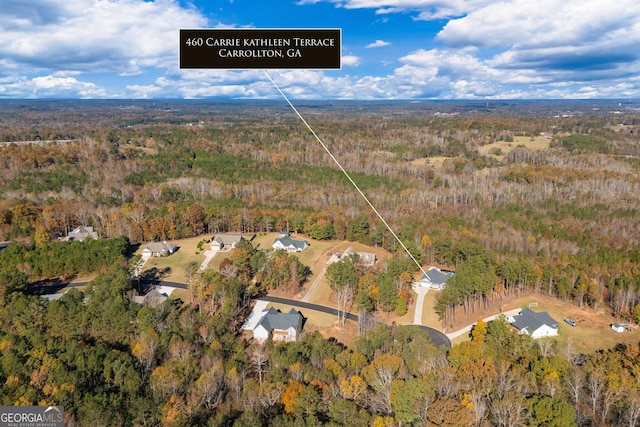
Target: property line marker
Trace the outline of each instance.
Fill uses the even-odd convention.
[[[264,73],[292,109],[314,137],[323,148],[361,196],[395,238],[411,259],[426,276],[426,273],[422,266],[410,252],[406,246],[393,230],[367,197],[358,186],[320,138],[295,107],[265,69],[262,69]]]

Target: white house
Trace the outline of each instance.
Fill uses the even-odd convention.
[[[449,277],[453,276],[453,273],[446,273],[437,268],[432,266],[427,271],[425,275],[421,278],[419,282],[420,286],[424,287],[428,287],[433,289],[437,289],[442,290],[445,286],[445,284]]]
[[[272,248],[278,250],[283,249],[289,252],[301,252],[311,245],[306,241],[302,240],[298,240],[292,239],[289,235],[285,235],[282,237],[276,238],[272,244]]]
[[[507,321],[513,325],[518,330],[520,334],[528,334],[534,339],[559,335],[558,334],[558,322],[551,318],[547,312],[534,312],[526,307],[517,316],[508,316]]]
[[[626,325],[613,323],[615,324],[611,324],[611,328],[616,332],[622,333],[620,332],[625,332],[627,329]]]
[[[270,338],[275,341],[290,342],[297,341],[301,332],[304,318],[300,312],[292,308],[288,313],[283,313],[272,307],[264,311],[262,317],[256,326],[253,330],[254,339],[260,342],[263,342]]]

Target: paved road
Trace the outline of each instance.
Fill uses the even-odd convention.
[[[424,301],[428,292],[429,288],[427,287],[421,286],[418,284],[414,284],[413,289],[417,294],[416,304],[414,316],[414,324],[418,325],[422,325],[422,321],[424,306]]]
[[[510,316],[514,316],[518,314],[522,310],[519,308],[504,312],[486,317],[482,320],[486,323],[495,319],[501,315]],[[473,327],[477,322],[470,325],[464,327],[456,331],[446,334],[449,339],[453,339],[459,336],[470,332]]]
[[[258,298],[260,300],[282,304],[285,304],[316,311],[322,312],[327,314],[338,315],[338,310],[332,308],[320,305],[297,300],[283,298],[277,297],[266,296]],[[351,313],[347,313],[346,318],[350,320],[358,321],[358,316]]]
[[[315,304],[306,303],[301,301],[282,298],[265,296],[260,298],[260,300],[290,305],[335,315],[337,316],[337,310],[327,307]],[[451,342],[445,334],[433,328],[421,325],[405,325],[408,326],[414,326],[427,332],[433,344],[437,347],[444,346],[449,350],[451,347]],[[354,314],[348,313],[346,317],[350,320],[358,321],[358,316]]]
[[[433,344],[437,347],[444,346],[448,349],[451,349],[452,344],[449,338],[442,332],[436,329],[429,327],[421,325],[406,325],[409,326],[413,326],[418,328],[427,332]]]
[[[337,316],[338,314],[336,309],[320,305],[297,300],[269,296],[259,297],[259,300],[289,305],[297,307],[321,312]],[[439,346],[443,345],[450,350],[451,342],[445,334],[436,329],[420,325],[413,325],[419,328],[426,331],[429,335],[434,345]],[[61,283],[55,286],[48,286],[46,290],[39,290],[33,293],[40,294],[48,294],[53,293],[66,287],[79,287],[86,286],[88,282],[78,282],[74,283]],[[181,283],[157,280],[158,281],[140,281],[146,285],[152,285],[170,287],[181,289],[188,289],[188,285]],[[351,313],[347,313],[346,318],[349,320],[358,321],[358,316]]]

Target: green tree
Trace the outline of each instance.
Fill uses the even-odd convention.
[[[576,425],[574,420],[575,414],[573,407],[569,403],[562,399],[555,397],[540,395],[535,395],[528,399],[528,422],[529,426],[542,427],[571,427]]]
[[[351,257],[343,257],[340,261],[332,264],[327,267],[326,276],[329,281],[337,301],[338,319],[341,324],[344,324],[350,303],[357,290],[358,282],[358,277],[355,266],[355,260]]]
[[[389,274],[382,274],[379,280],[377,301],[379,306],[383,311],[388,312],[394,311],[396,309],[398,302],[398,290],[393,277]]]
[[[347,240],[361,242],[367,244],[371,243],[370,230],[370,225],[367,218],[366,214],[359,214],[351,220],[348,225],[347,230]]]
[[[394,381],[391,394],[391,402],[396,419],[399,423],[418,424],[426,424],[427,418],[427,412],[431,403],[435,398],[435,392],[429,383],[417,378],[409,378],[403,381],[399,380]]]
[[[321,225],[317,223],[311,225],[309,231],[309,236],[314,239],[319,240],[328,240],[336,238],[336,233],[333,224],[327,222]]]
[[[28,285],[28,280],[26,274],[20,271],[15,268],[9,268],[5,269],[0,269],[0,296],[14,292],[21,292],[27,289]]]

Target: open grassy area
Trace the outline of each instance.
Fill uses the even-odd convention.
[[[317,331],[326,338],[333,337],[344,344],[348,345],[355,339],[356,335],[357,326],[356,322],[347,320],[344,326],[337,326],[337,316],[302,308],[297,308],[306,319],[304,324],[303,331],[304,334],[309,334]],[[291,310],[292,306],[283,304],[269,303],[268,307],[273,307],[284,312]]]
[[[440,320],[434,309],[436,302],[437,297],[441,292],[437,290],[430,289],[425,298],[423,311],[422,316],[422,324],[439,330],[443,328]]]
[[[503,155],[519,147],[523,146],[529,149],[536,150],[541,150],[549,147],[551,140],[546,138],[546,136],[539,135],[534,137],[516,136],[513,142],[501,141],[497,141],[493,143],[479,147],[478,152],[483,155],[493,154],[494,150],[499,150],[503,153],[494,157],[502,159]]]
[[[198,251],[197,244],[205,237],[202,236],[193,238],[170,241],[177,245],[179,249],[172,255],[165,257],[153,257],[148,260],[143,268],[143,272],[154,269],[159,272],[164,272],[162,279],[182,283],[188,283],[188,277],[187,268],[191,262],[196,262],[196,270],[204,259],[204,245],[202,251]],[[140,251],[146,247],[146,243],[140,246]]]
[[[633,327],[631,332],[617,333],[610,328],[611,323],[617,323],[616,319],[610,315],[608,309],[599,310],[595,312],[589,308],[581,308],[569,303],[564,303],[556,299],[542,296],[532,296],[522,299],[519,303],[520,308],[529,307],[535,312],[546,311],[559,323],[558,336],[553,338],[557,343],[559,351],[565,351],[570,346],[571,352],[590,354],[601,349],[609,349],[615,347],[618,343],[635,344],[640,340],[640,328]],[[565,317],[572,319],[578,324],[575,328],[564,322]]]
[[[502,141],[498,141],[478,147],[478,152],[482,155],[493,155],[497,160],[502,160],[503,156],[513,150],[519,147],[525,147],[532,150],[541,150],[549,147],[551,140],[545,136],[539,135],[534,137],[524,136],[516,136],[512,142]],[[447,160],[453,157],[437,156],[432,157],[416,159],[412,161],[413,164],[418,165],[427,165],[440,166]],[[498,155],[492,154],[498,150],[502,153]]]
[[[611,323],[617,323],[616,319],[610,315],[608,308],[595,311],[590,308],[583,308],[543,295],[530,295],[515,301],[515,307],[528,308],[536,312],[546,311],[554,319],[558,322],[558,336],[550,338],[556,343],[558,353],[564,353],[568,351],[575,353],[594,354],[597,350],[614,348],[618,344],[636,344],[640,339],[640,328],[632,325],[630,332],[618,333],[610,328]],[[469,339],[468,333],[453,339],[453,346]],[[576,321],[577,326],[573,327],[563,321],[565,317]],[[425,315],[427,310],[425,304]]]

